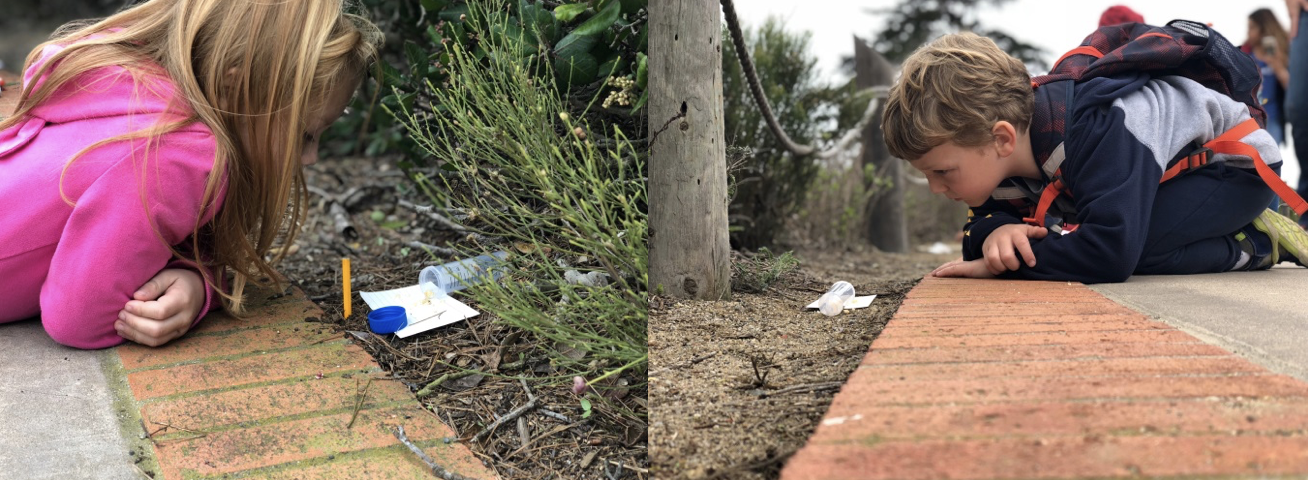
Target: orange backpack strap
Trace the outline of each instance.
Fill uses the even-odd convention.
[[[1089,55],[1094,57],[1097,59],[1103,57],[1103,53],[1092,46],[1082,45],[1067,52],[1058,59],[1054,64],[1054,66],[1051,71],[1057,68],[1058,65],[1066,58],[1076,55]]]
[[[1264,162],[1256,148],[1239,141],[1244,137],[1260,128],[1254,119],[1249,119],[1204,145],[1208,149],[1218,153],[1246,156],[1252,159],[1256,170],[1265,183],[1285,202],[1298,214],[1303,215],[1308,211],[1308,203],[1290,187]]]
[[[1204,148],[1182,159],[1166,171],[1159,183],[1167,181],[1186,171],[1209,164],[1214,153],[1244,156],[1251,158],[1260,177],[1272,190],[1298,214],[1303,215],[1308,211],[1308,202],[1301,197],[1274,172],[1265,162],[1256,148],[1239,141],[1260,128],[1255,120],[1251,118],[1204,144]],[[1036,226],[1044,226],[1044,219],[1050,207],[1058,196],[1071,193],[1066,191],[1066,186],[1062,180],[1061,167],[1051,175],[1051,180],[1042,192],[1032,217],[1023,218],[1023,222]]]
[[[1044,187],[1034,213],[1032,217],[1023,218],[1023,222],[1034,226],[1045,227],[1045,218],[1049,208],[1057,197],[1065,192],[1066,187],[1062,180],[1061,168],[1059,167],[1051,177],[1051,181]]]
[[[1163,183],[1186,171],[1204,166],[1211,160],[1213,152],[1210,148],[1203,148],[1181,159],[1170,168],[1165,171],[1159,183]]]

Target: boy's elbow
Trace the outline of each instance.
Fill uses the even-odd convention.
[[[1116,274],[1091,281],[1083,282],[1088,284],[1111,283],[1123,283],[1130,277],[1130,273],[1124,274]]]
[[[1126,281],[1132,274],[1134,270],[1134,265],[1113,265],[1101,271],[1095,276],[1082,282],[1088,284],[1109,283],[1121,283]]]

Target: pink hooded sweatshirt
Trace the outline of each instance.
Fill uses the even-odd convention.
[[[196,122],[160,137],[146,154],[144,138],[102,145],[69,162],[78,152],[99,141],[146,128],[158,121],[184,119],[190,110],[182,100],[169,105],[176,88],[167,78],[149,77],[137,88],[130,74],[122,67],[106,67],[84,73],[62,87],[15,126],[0,132],[0,323],[40,316],[44,328],[55,341],[68,346],[89,349],[110,347],[125,342],[112,327],[134,292],[164,268],[195,268],[190,263],[174,259],[168,245],[186,244],[200,214],[202,197],[214,163],[215,137],[204,124]],[[25,75],[24,84],[30,83],[37,67],[62,48],[52,45]],[[200,318],[215,304],[215,292],[207,288]],[[217,211],[215,207],[200,220],[207,223]]]

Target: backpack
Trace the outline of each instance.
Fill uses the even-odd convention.
[[[1101,27],[1085,38],[1081,45],[1060,57],[1048,74],[1032,78],[1033,89],[1057,81],[1070,80],[1076,82],[1128,72],[1145,72],[1152,76],[1177,75],[1186,77],[1248,106],[1251,118],[1205,144],[1199,149],[1172,162],[1165,171],[1160,183],[1170,180],[1187,171],[1206,165],[1216,152],[1250,157],[1263,181],[1301,216],[1308,210],[1308,204],[1265,163],[1256,149],[1238,140],[1265,126],[1266,115],[1258,98],[1261,75],[1254,61],[1218,33],[1206,25],[1186,20],[1173,20],[1163,27],[1132,23]],[[1050,181],[1040,194],[1033,216],[1022,219],[1027,223],[1042,227],[1049,208],[1059,196],[1071,196],[1062,180],[1061,157],[1041,166],[1050,176]]]

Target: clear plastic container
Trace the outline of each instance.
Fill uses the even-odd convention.
[[[463,289],[468,285],[479,283],[489,276],[493,280],[499,280],[503,275],[503,263],[509,254],[504,251],[500,251],[489,255],[482,255],[475,257],[456,261],[437,266],[429,266],[420,271],[419,282],[421,290],[430,296],[442,296]]]
[[[843,281],[837,281],[818,301],[818,307],[820,312],[827,316],[835,316],[839,314],[843,311],[845,303],[856,295],[853,287],[849,282]]]

